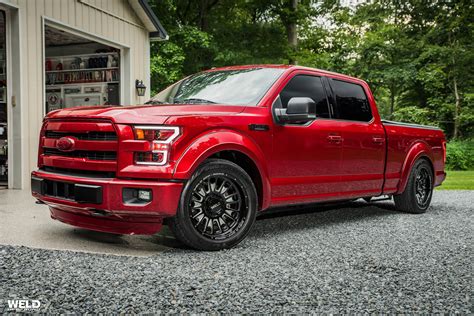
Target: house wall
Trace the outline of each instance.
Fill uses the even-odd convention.
[[[21,96],[16,97],[19,102],[16,106],[21,108],[21,117],[15,116],[13,123],[17,128],[21,128],[21,145],[15,140],[8,146],[21,146],[21,150],[14,151],[21,152],[22,176],[20,180],[15,176],[14,187],[28,188],[30,179],[29,173],[36,168],[37,160],[38,138],[44,112],[44,93],[43,22],[60,24],[102,39],[107,43],[111,42],[123,47],[122,56],[129,54],[130,63],[128,68],[122,63],[122,83],[128,78],[128,85],[122,84],[122,103],[136,104],[144,102],[149,96],[149,88],[145,97],[137,97],[134,85],[136,79],[143,80],[146,86],[150,87],[149,77],[149,34],[129,4],[127,0],[0,0],[0,4],[11,4],[12,10],[18,13],[20,53],[18,52],[21,63],[21,82],[12,82],[21,85]],[[18,157],[14,157],[14,164],[19,164]],[[17,35],[12,34],[12,39]]]

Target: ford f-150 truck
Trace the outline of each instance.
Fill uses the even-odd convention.
[[[428,210],[434,187],[441,184],[445,178],[446,143],[443,132],[437,128],[381,120],[372,94],[366,82],[344,75],[304,67],[280,65],[253,65],[213,69],[190,76],[166,88],[144,105],[120,107],[79,107],[54,111],[46,116],[40,135],[38,170],[32,172],[31,185],[33,196],[49,206],[52,218],[72,225],[94,230],[119,234],[154,234],[165,224],[169,225],[176,237],[188,246],[203,250],[217,250],[234,246],[246,236],[254,223],[257,213],[278,206],[392,196],[398,210],[420,214]]]

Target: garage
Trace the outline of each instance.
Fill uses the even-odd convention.
[[[13,0],[0,0],[0,187],[19,189],[29,189],[30,172],[35,169],[37,163],[38,133],[45,115],[54,110],[79,106],[141,104],[150,97],[150,41],[167,40],[167,34],[146,0],[53,0],[47,1]]]

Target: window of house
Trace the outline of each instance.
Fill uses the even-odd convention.
[[[360,85],[338,80],[332,80],[332,87],[334,91],[338,108],[338,118],[346,120],[369,122],[372,118],[371,109],[365,93],[363,89]]]
[[[330,116],[329,107],[325,91],[321,81],[320,77],[305,75],[298,75],[293,77],[290,81],[285,87],[280,94],[281,107],[286,108],[290,99],[294,97],[308,97],[312,99],[316,104],[316,116],[322,118],[329,118]]]

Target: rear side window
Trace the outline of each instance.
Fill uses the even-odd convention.
[[[316,116],[322,118],[330,118],[328,103],[325,91],[322,84],[320,77],[305,75],[298,75],[293,77],[290,81],[285,87],[280,94],[281,105],[283,108],[287,108],[288,103],[291,98],[296,97],[308,97],[315,101],[316,105]]]
[[[372,114],[364,89],[360,85],[332,79],[332,86],[336,99],[338,110],[338,118],[346,120],[369,122],[372,118]]]

